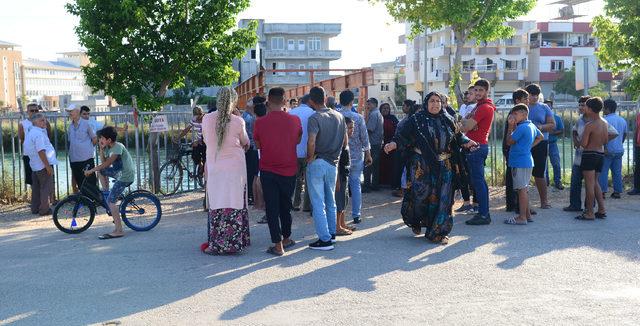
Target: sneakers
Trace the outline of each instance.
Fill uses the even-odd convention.
[[[468,219],[465,223],[468,225],[487,225],[491,223],[491,218],[489,217],[485,217],[479,214],[475,214],[474,217],[469,220]]]
[[[563,190],[566,188],[561,184],[556,184],[555,187],[557,190]]]
[[[336,240],[336,236],[337,235],[333,234],[331,236],[331,243],[335,243],[337,242]]]
[[[327,251],[329,250],[333,250],[334,248],[332,242],[325,242],[319,239],[319,240],[308,245],[310,249]]]
[[[611,195],[611,198],[616,199],[621,199],[621,197],[620,193],[613,192]]]
[[[582,210],[581,208],[571,207],[573,206],[568,206],[563,208],[563,211],[570,212],[581,212]]]
[[[355,216],[354,218],[353,216],[353,222],[354,224],[358,224],[361,223],[361,218],[359,216]]]
[[[470,204],[466,204],[465,206],[464,203],[461,207],[455,210],[454,211],[454,212],[459,213],[465,213],[469,211],[473,211],[474,207]]]

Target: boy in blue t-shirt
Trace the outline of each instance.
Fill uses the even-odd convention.
[[[517,217],[512,217],[505,220],[505,224],[516,225],[526,225],[528,221],[531,221],[531,216],[529,208],[528,188],[534,165],[534,160],[530,149],[545,139],[542,133],[528,118],[529,110],[527,106],[523,104],[517,104],[511,111],[508,120],[507,144],[510,145],[509,153],[508,166],[511,168],[513,180],[513,188],[518,191],[519,214]]]

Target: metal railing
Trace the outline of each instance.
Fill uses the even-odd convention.
[[[133,124],[133,110],[129,107],[120,107],[114,108],[107,112],[91,112],[91,119],[95,119],[99,124],[119,127],[118,140],[127,147],[136,167],[136,179],[130,187],[134,189],[142,189],[151,190],[153,173],[151,167],[151,154],[156,155],[160,167],[175,150],[172,140],[188,125],[192,117],[192,112],[189,106],[167,106],[162,111],[154,112],[139,112],[139,124],[137,129]],[[0,180],[4,197],[23,198],[28,189],[24,181],[24,170],[22,156],[22,145],[18,136],[18,125],[23,118],[16,112],[0,115]],[[67,129],[70,123],[69,115],[65,112],[44,112],[51,127],[51,141],[55,148],[58,162],[54,169],[55,179],[55,193],[57,198],[63,197],[72,191],[71,170],[68,161],[68,138]],[[169,127],[169,131],[158,133],[154,140],[149,130],[151,122],[156,115],[166,115]],[[191,191],[199,188],[197,182],[190,178],[184,178],[179,191]],[[184,165],[193,172],[193,161],[185,158]],[[135,138],[136,131],[140,137],[136,145]],[[149,147],[153,140],[154,150]],[[126,126],[126,130],[121,130]],[[97,151],[95,157],[98,157]]]

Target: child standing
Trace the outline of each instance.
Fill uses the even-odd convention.
[[[510,147],[509,152],[508,166],[511,168],[513,183],[513,188],[518,192],[519,215],[505,220],[505,224],[516,225],[525,225],[531,221],[531,214],[529,210],[528,188],[531,177],[534,164],[533,158],[530,149],[544,139],[540,130],[527,118],[529,113],[528,107],[524,104],[518,104],[512,109],[508,119],[507,143]]]
[[[337,217],[336,236],[342,236],[351,235],[354,228],[348,227],[345,222],[345,210],[348,199],[348,180],[350,164],[350,155],[348,146],[346,146],[342,149],[338,165],[338,172],[336,184],[335,199],[336,203]],[[345,117],[345,122],[347,129],[347,136],[350,137],[354,134],[354,121],[348,117]]]

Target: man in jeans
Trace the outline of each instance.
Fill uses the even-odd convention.
[[[622,169],[622,159],[624,152],[624,148],[623,144],[626,139],[627,129],[627,123],[625,119],[616,114],[617,104],[613,99],[608,99],[604,101],[604,118],[610,126],[616,129],[618,136],[606,144],[605,156],[603,162],[603,166],[598,180],[604,196],[608,189],[608,179],[609,169],[611,169],[613,189],[613,193],[611,194],[611,198],[620,199],[623,190]]]
[[[345,121],[343,115],[334,110],[328,109],[325,105],[325,90],[321,87],[313,87],[310,91],[309,105],[316,111],[308,120],[307,167],[307,181],[313,212],[313,216],[316,232],[319,239],[308,246],[312,249],[321,250],[332,250],[336,229],[336,213],[335,190],[337,175],[337,166],[342,148],[348,144]]]
[[[535,84],[530,84],[525,89],[529,94],[529,120],[533,123],[541,130],[545,139],[531,149],[534,161],[534,165],[532,174],[534,178],[536,187],[538,191],[540,199],[540,207],[543,209],[549,209],[551,207],[548,201],[548,194],[547,183],[545,178],[545,174],[549,152],[549,132],[555,130],[555,121],[552,110],[545,104],[539,102],[541,91],[540,85]]]
[[[307,126],[309,118],[315,112],[308,106],[309,96],[307,93],[300,100],[300,106],[294,108],[287,113],[296,116],[300,119],[303,134],[301,140],[296,148],[298,169],[296,176],[296,185],[294,195],[293,210],[296,211],[302,210],[309,213],[311,209],[310,206],[309,193],[307,189],[304,190],[304,198],[302,195],[303,188],[306,188],[305,183],[306,159],[307,141],[308,137],[307,130]]]
[[[266,215],[272,242],[274,246],[268,248],[267,252],[277,256],[282,256],[285,250],[296,243],[290,239],[292,221],[291,212],[292,204],[291,202],[296,182],[296,174],[298,169],[296,147],[302,136],[302,130],[301,123],[299,118],[284,111],[285,104],[284,89],[280,87],[269,89],[268,100],[269,113],[255,122],[253,134],[256,148],[260,150],[261,156],[259,163],[260,171],[260,179],[264,195]]]
[[[361,222],[361,216],[362,194],[360,179],[362,175],[364,167],[371,165],[372,159],[368,134],[364,119],[360,114],[351,110],[353,106],[354,94],[351,90],[346,90],[340,93],[339,98],[340,104],[337,109],[342,115],[351,119],[354,125],[354,131],[353,136],[349,138],[350,162],[350,169],[348,178],[349,188],[351,192],[351,202],[353,223],[357,224]]]
[[[548,148],[549,156],[549,160],[551,164],[553,172],[554,185],[556,189],[561,190],[565,190],[562,184],[561,175],[561,164],[559,150],[557,143],[559,135],[561,138],[564,133],[564,124],[561,117],[554,111],[554,120],[556,126],[554,130],[549,132],[549,150]],[[545,173],[545,175],[547,186],[549,186],[549,170],[547,166]],[[553,112],[553,101],[545,100],[544,104],[548,105]]]
[[[380,156],[384,139],[384,119],[378,107],[378,102],[376,98],[371,98],[366,102],[365,120],[371,148],[372,164],[364,168],[364,188],[362,192],[366,193],[379,190]]]
[[[628,195],[640,195],[640,168],[638,165],[640,162],[640,112],[636,117],[635,125],[636,125],[635,131],[634,142],[634,160],[633,158],[634,165],[634,169],[633,184],[634,188],[628,192]]]
[[[471,150],[466,156],[470,171],[471,183],[479,204],[478,213],[471,219],[465,222],[469,225],[488,225],[491,221],[489,211],[489,197],[488,186],[485,179],[484,172],[485,161],[489,153],[488,139],[496,108],[491,99],[488,98],[490,83],[485,79],[478,79],[474,85],[474,91],[477,101],[476,107],[462,122],[462,128],[468,138],[479,144],[478,148]]]
[[[249,205],[253,205],[253,179],[258,175],[258,154],[253,137],[253,131],[255,122],[257,118],[254,111],[254,106],[260,103],[264,103],[266,99],[260,96],[256,96],[249,101],[248,100],[244,111],[241,116],[245,122],[246,131],[250,141],[250,147],[245,153],[247,172],[247,179],[248,199]]]

